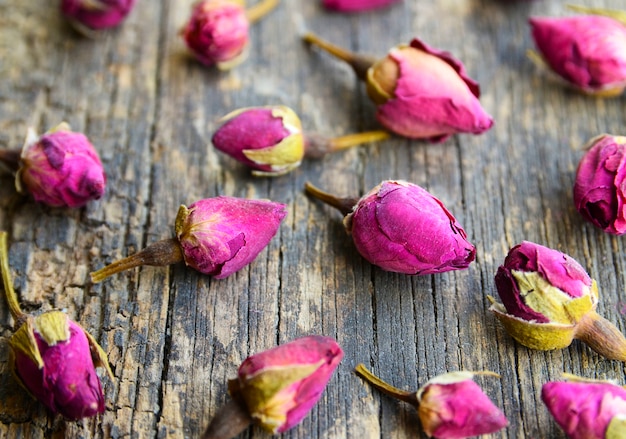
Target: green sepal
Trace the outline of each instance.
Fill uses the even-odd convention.
[[[114,376],[109,364],[108,357],[103,348],[99,345],[95,339],[91,334],[84,330],[83,331],[86,336],[89,343],[91,356],[95,367],[101,367],[105,369],[110,379],[113,380]]]
[[[34,319],[32,316],[28,316],[25,321],[15,332],[8,341],[10,347],[12,351],[20,351],[34,362],[40,370],[44,365],[43,359],[42,359],[34,333]],[[15,360],[15,356],[13,359],[13,369],[14,371]]]
[[[626,415],[622,415],[618,414],[612,418],[609,424],[605,433],[605,439],[621,439],[626,437]]]

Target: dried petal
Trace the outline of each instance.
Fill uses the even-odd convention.
[[[343,12],[356,12],[369,10],[384,7],[402,0],[322,0],[323,5],[328,9]]]

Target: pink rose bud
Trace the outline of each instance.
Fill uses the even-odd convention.
[[[626,137],[605,134],[592,139],[586,152],[578,166],[573,192],[574,203],[578,211],[585,219],[606,232],[617,235],[622,235],[626,233]]]
[[[489,398],[472,379],[476,374],[499,376],[491,372],[469,372],[465,371],[449,373],[440,375],[429,381],[416,392],[405,391],[394,387],[372,374],[362,363],[355,368],[355,373],[377,389],[390,396],[408,403],[416,407],[424,432],[430,437],[442,439],[458,439],[493,433],[507,426],[508,422],[501,410],[496,407]]]
[[[0,270],[9,311],[15,323],[16,330],[9,340],[9,367],[20,384],[33,396],[48,407],[53,413],[62,415],[71,420],[94,416],[105,411],[104,396],[99,378],[95,371],[95,367],[104,367],[110,378],[113,377],[106,354],[94,339],[76,323],[70,320],[65,313],[58,311],[50,311],[34,317],[24,313],[21,309],[13,286],[8,261],[7,233],[0,230]]]
[[[503,324],[510,335],[523,345],[533,349],[548,350],[568,347],[574,339],[580,339],[597,352],[608,358],[626,361],[626,340],[615,326],[595,312],[598,302],[597,284],[577,262],[569,256],[555,250],[530,242],[525,241],[510,250],[503,265],[499,267],[495,279],[496,286],[503,304],[496,303],[494,299],[490,297],[492,304],[490,309]]]
[[[371,263],[385,270],[413,275],[423,275],[467,268],[475,257],[475,248],[466,238],[466,233],[453,216],[438,199],[419,186],[405,181],[390,181],[384,181],[358,200],[348,198],[340,199],[319,190],[309,183],[305,186],[307,193],[337,208],[345,215],[344,222],[347,230],[352,236],[356,247],[360,254]]]
[[[250,264],[265,247],[277,232],[281,222],[286,215],[285,205],[265,200],[253,200],[222,196],[204,199],[187,206],[181,205],[175,221],[176,238],[156,242],[137,253],[113,263],[91,274],[92,281],[97,283],[102,281],[110,275],[142,265],[162,266],[184,261],[186,265],[204,274],[210,275],[218,279],[224,278]]]
[[[98,154],[85,135],[71,131],[67,124],[63,123],[38,138],[31,129],[24,146],[19,156],[14,150],[0,150],[0,161],[16,172],[16,187],[19,192],[30,192],[36,201],[55,207],[80,207],[92,200],[98,199],[105,193],[106,177]]]
[[[49,408],[53,413],[62,415],[69,420],[75,420],[96,415],[105,411],[105,405],[103,391],[94,367],[104,367],[112,378],[105,353],[91,336],[76,323],[70,320],[62,311],[51,311],[36,317],[29,317],[8,341],[11,349],[10,367],[22,385],[37,399]]]
[[[269,106],[265,107],[254,107],[239,109],[221,118],[223,123],[213,135],[212,142],[216,148],[251,168],[254,176],[277,176],[285,174],[298,167],[304,157],[319,158],[326,154],[368,142],[383,140],[389,137],[389,133],[382,131],[366,132],[331,138],[315,135],[305,137],[302,130],[300,119],[292,109],[284,106]]]
[[[322,0],[323,5],[328,9],[343,12],[355,12],[369,10],[386,6],[401,1],[399,0]]]
[[[546,18],[534,17],[530,19],[533,37],[542,59],[554,72],[575,88],[586,93],[603,96],[615,96],[621,94],[626,86],[626,27],[618,21],[608,17],[592,15],[558,18]]]
[[[409,45],[401,45],[391,49],[385,58],[377,60],[351,53],[327,42],[310,33],[303,36],[306,42],[316,45],[349,64],[361,80],[365,81],[368,95],[377,106],[377,119],[387,129],[402,136],[439,142],[456,133],[468,133],[479,134],[491,129],[493,120],[482,107],[478,99],[480,95],[479,85],[467,75],[464,65],[448,53],[430,47],[417,39],[413,39]]]
[[[272,10],[278,4],[280,0],[261,0],[248,10],[244,9],[243,2],[235,0],[201,0],[194,4],[190,18],[182,32],[182,36],[194,56],[202,63],[208,66],[215,65],[220,69],[225,70],[232,68],[244,61],[247,56],[247,48],[249,40],[249,26]]]
[[[80,30],[88,32],[111,28],[120,24],[132,10],[135,5],[135,0],[62,0],[61,5],[61,11],[70,21],[74,25]]]
[[[591,380],[571,375],[567,375],[569,381],[555,382],[549,382],[543,385],[541,398],[554,418],[570,439],[605,439],[626,437],[626,390],[622,387],[607,381]]]
[[[294,427],[305,417],[320,398],[328,382],[343,356],[343,351],[334,339],[321,336],[306,336],[249,357],[240,365],[237,378],[229,382],[229,392],[234,400],[215,416],[202,438],[205,439],[229,438],[235,436],[253,422],[274,434],[282,433]]]

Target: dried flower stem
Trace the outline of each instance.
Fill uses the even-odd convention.
[[[361,363],[355,367],[355,373],[375,388],[380,391],[390,396],[413,405],[413,406],[417,407],[419,403],[416,392],[405,391],[392,386],[382,380],[373,374]]]
[[[183,261],[183,257],[182,250],[178,242],[175,238],[159,241],[134,254],[110,264],[97,271],[90,273],[92,282],[97,283],[101,282],[111,275],[140,266],[146,265],[153,266],[162,266],[174,264]]]
[[[240,403],[233,399],[224,406],[220,408],[214,416],[209,425],[200,439],[229,439],[238,435],[247,428],[253,421],[245,407]]]
[[[332,195],[319,189],[309,182],[305,182],[305,189],[306,193],[324,202],[329,205],[334,207],[338,209],[344,216],[351,212],[353,208],[357,203],[359,199],[349,198],[339,198]]]
[[[0,149],[0,162],[4,164],[9,170],[13,172],[18,172],[19,166],[21,155],[21,149]]]
[[[572,10],[580,13],[596,15],[600,15],[612,18],[626,25],[626,11],[617,10],[602,8],[587,7],[585,6],[568,4],[567,7]]]
[[[254,23],[266,15],[274,9],[280,2],[280,0],[260,0],[258,3],[246,9],[246,15],[250,23]]]
[[[592,311],[581,320],[577,326],[575,338],[579,339],[601,355],[609,359],[626,362],[626,339],[615,325],[603,317]]]
[[[11,314],[16,323],[16,327],[20,325],[22,321],[26,319],[27,315],[21,310],[13,285],[9,270],[8,257],[7,234],[5,231],[0,231],[0,269],[1,271],[5,294],[9,308]]]
[[[305,152],[306,157],[313,158],[320,158],[328,154],[368,143],[382,141],[392,136],[388,131],[381,130],[371,131],[330,138],[318,135],[307,135],[305,138],[306,145]]]
[[[378,60],[375,58],[361,55],[351,52],[322,39],[312,33],[308,32],[301,37],[306,43],[318,46],[330,54],[344,61],[350,65],[360,80],[365,80],[366,78],[368,69]]]

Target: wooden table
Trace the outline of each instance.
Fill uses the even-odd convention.
[[[572,204],[574,173],[587,140],[600,133],[626,134],[625,97],[601,100],[577,94],[550,79],[530,62],[525,52],[533,46],[526,18],[531,15],[566,16],[565,0],[535,1],[456,0],[408,1],[377,12],[349,15],[327,13],[316,1],[286,0],[269,16],[252,27],[250,59],[228,74],[204,67],[189,57],[178,32],[189,15],[191,0],[141,1],[122,27],[95,40],[79,37],[59,15],[57,2],[0,1],[0,145],[19,148],[29,125],[41,132],[64,120],[93,140],[109,177],[105,197],[80,210],[52,209],[15,195],[11,175],[0,176],[0,228],[9,232],[11,268],[24,310],[35,312],[61,308],[93,334],[107,352],[116,379],[104,379],[108,411],[96,419],[66,423],[26,396],[7,370],[8,345],[13,323],[4,305],[0,309],[0,438],[196,438],[227,400],[226,383],[246,356],[309,333],[336,337],[346,354],[316,408],[285,438],[407,438],[421,435],[415,409],[375,392],[352,373],[360,361],[385,380],[404,389],[415,389],[437,374],[460,370],[492,370],[502,377],[477,380],[508,418],[511,425],[493,438],[564,438],[539,398],[541,385],[565,372],[626,383],[624,364],[604,359],[579,342],[560,351],[534,352],[514,342],[490,312],[487,295],[498,296],[492,278],[510,247],[526,239],[566,252],[585,266],[601,287],[600,313],[625,331],[625,239],[611,236],[583,221]],[[219,117],[242,106],[287,104],[301,116],[306,131],[335,136],[379,127],[364,89],[347,66],[302,43],[299,36],[307,29],[354,51],[381,56],[391,47],[417,36],[461,59],[482,88],[482,103],[497,124],[484,135],[457,135],[440,145],[398,138],[304,162],[295,172],[275,179],[253,178],[243,166],[213,149],[209,142]],[[385,179],[404,179],[423,186],[448,205],[477,247],[477,258],[468,270],[416,277],[385,272],[362,260],[344,229],[338,212],[308,198],[302,191],[306,180],[339,195],[358,196]],[[219,195],[270,199],[288,204],[289,212],[278,233],[253,264],[225,280],[214,280],[182,266],[135,269],[94,286],[87,273],[157,240],[172,237],[177,206]],[[593,0],[586,4],[623,9],[622,0]],[[270,437],[258,428],[250,428],[242,437]]]

